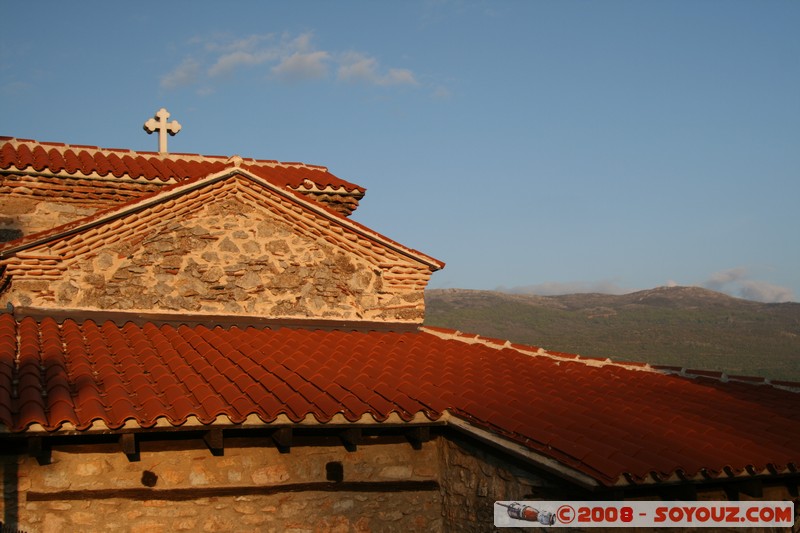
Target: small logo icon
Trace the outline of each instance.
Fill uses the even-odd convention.
[[[576,514],[574,508],[568,505],[562,505],[556,510],[556,515],[560,523],[567,524],[571,523],[575,518]]]
[[[497,502],[497,505],[505,507],[509,516],[514,519],[522,520],[532,522],[537,522],[543,525],[553,525],[555,522],[555,518],[554,514],[548,511],[541,511],[535,508],[515,502],[508,504]]]

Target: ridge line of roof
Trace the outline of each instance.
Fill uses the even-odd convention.
[[[244,157],[234,154],[229,156],[221,155],[206,155],[197,153],[171,152],[164,153],[149,151],[140,151],[131,149],[102,147],[91,145],[72,144],[60,142],[43,141],[6,136],[0,136],[0,142],[8,143],[16,146],[23,145],[40,145],[55,148],[62,152],[67,150],[90,151],[119,154],[136,155],[148,158],[152,157],[163,160],[174,159],[180,159],[190,161],[209,161],[226,162],[236,157],[240,158],[242,164],[258,164],[270,166],[279,166],[297,168],[306,168],[326,172],[330,172],[327,166],[311,164],[302,162],[285,162],[272,159],[259,159],[251,157]],[[66,175],[73,175],[65,172]]]
[[[488,347],[499,350],[508,348],[528,356],[545,357],[559,361],[575,362],[594,367],[610,366],[633,371],[642,371],[665,375],[673,375],[691,379],[704,378],[718,381],[724,383],[729,381],[756,386],[766,386],[795,393],[800,393],[800,382],[777,380],[755,376],[730,375],[724,372],[711,371],[645,363],[629,362],[616,362],[609,358],[594,358],[573,354],[552,351],[536,346],[529,346],[478,335],[465,333],[458,330],[422,325],[419,330],[446,340],[453,340],[470,344],[482,344]]]

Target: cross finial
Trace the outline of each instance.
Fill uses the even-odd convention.
[[[159,153],[167,153],[167,133],[173,136],[180,131],[181,125],[176,121],[169,122],[166,120],[170,117],[170,113],[165,108],[161,108],[155,115],[144,123],[144,130],[149,134],[158,130],[159,136]]]

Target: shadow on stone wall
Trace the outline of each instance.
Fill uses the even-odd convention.
[[[18,465],[16,456],[11,456],[2,461],[3,511],[2,523],[0,521],[0,533],[10,533],[18,531],[19,519],[19,501],[18,478]]]
[[[15,228],[2,228],[0,231],[0,243],[12,241],[21,238],[23,234],[22,230]]]

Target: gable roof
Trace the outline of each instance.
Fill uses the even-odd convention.
[[[282,162],[249,158],[176,153],[138,152],[130,150],[101,148],[93,146],[73,145],[7,137],[0,137],[0,171],[40,177],[45,180],[51,178],[81,179],[81,188],[95,188],[99,191],[93,194],[80,191],[74,193],[81,197],[106,198],[113,195],[108,189],[108,182],[114,183],[118,188],[135,183],[150,187],[179,183],[217,173],[231,165],[235,165],[282,188],[286,188],[338,206],[347,216],[355,209],[366,190],[362,187],[339,178],[331,173],[326,167],[294,162]],[[52,184],[42,181],[42,186],[52,188]],[[31,184],[26,181],[25,186],[30,189]],[[129,195],[133,191],[124,191]]]
[[[260,189],[291,203],[298,212],[320,221],[323,225],[336,227],[339,233],[345,232],[362,237],[379,246],[385,247],[436,270],[443,268],[444,263],[423,253],[405,246],[348,218],[342,214],[317,202],[309,201],[293,191],[281,187],[270,180],[239,166],[239,162],[231,162],[212,174],[194,177],[96,213],[78,220],[6,243],[0,243],[0,259],[8,258],[22,251],[61,240],[105,226],[107,231],[119,230],[115,221],[156,208],[170,210],[176,200],[195,194],[188,202],[201,203],[207,198],[195,193],[206,190],[223,181],[234,177],[243,179]],[[86,243],[80,241],[77,247],[84,247]],[[97,242],[97,235],[92,235],[92,241]],[[146,216],[137,222],[142,225]]]
[[[288,328],[187,326],[169,322],[119,323],[105,321],[20,317],[0,314],[0,431],[19,435],[185,426],[254,427],[267,424],[444,423],[482,437],[495,438],[542,464],[557,463],[585,483],[609,486],[689,480],[696,481],[797,473],[800,465],[800,384],[773,384],[664,373],[645,365],[616,364],[434,328],[401,332],[292,329]]]
[[[249,158],[178,153],[139,152],[125,149],[111,149],[92,146],[46,142],[8,137],[0,137],[0,169],[32,170],[40,173],[46,171],[52,174],[94,176],[112,179],[118,178],[138,179],[176,183],[218,172],[227,166],[233,158],[245,169],[280,186],[287,186],[293,189],[328,188],[365,192],[364,188],[339,178],[330,173],[326,167],[293,162],[280,162],[273,160],[260,160]]]

